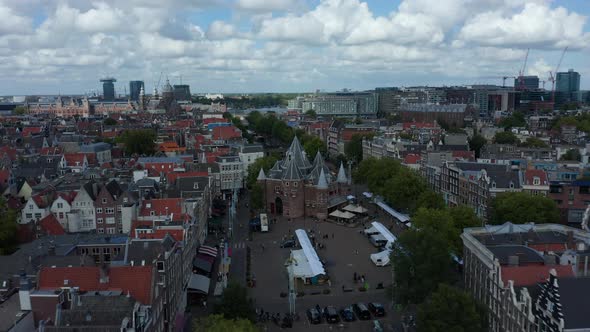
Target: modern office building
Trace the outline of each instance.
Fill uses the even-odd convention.
[[[572,69],[569,69],[568,72],[558,72],[556,76],[556,91],[564,92],[569,93],[575,92],[580,90],[580,74]]]
[[[539,88],[539,77],[537,76],[521,76],[514,79],[514,88],[518,90],[534,90]]]
[[[173,87],[175,99],[181,101],[187,100],[191,100],[190,86],[185,84],[180,84],[182,85],[174,85]]]
[[[378,104],[378,97],[377,93],[371,92],[343,92],[339,93],[330,93],[314,95],[306,98],[300,103],[303,110],[314,110],[318,115],[329,116],[362,117],[367,118],[376,116]]]
[[[115,93],[114,82],[116,82],[116,79],[112,77],[106,77],[99,80],[103,83],[103,100],[111,101],[115,100]]]
[[[139,100],[140,92],[142,88],[145,89],[144,82],[142,81],[130,81],[129,83],[130,99],[134,101],[138,101]]]

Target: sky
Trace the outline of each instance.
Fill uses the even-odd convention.
[[[362,90],[385,86],[502,84],[502,76],[516,76],[522,68],[528,48],[529,52],[525,73],[547,80],[550,71],[554,71],[564,48],[568,47],[559,71],[572,68],[580,73],[582,89],[590,89],[590,0],[240,0],[0,0],[0,95],[59,94],[77,94],[101,91],[100,77],[115,76],[117,93],[125,93],[129,80],[144,80],[148,93],[168,78],[171,84],[190,84],[192,93],[229,93],[334,91],[343,89]]]

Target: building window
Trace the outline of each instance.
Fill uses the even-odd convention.
[[[289,181],[285,182],[285,186],[289,186],[289,182],[287,182]]]
[[[298,186],[298,182],[293,182],[293,186],[296,187]]]
[[[155,211],[150,211],[150,216],[155,216]]]
[[[112,208],[105,208],[105,212],[108,214],[113,214],[114,212],[114,208],[110,207]]]
[[[533,180],[533,184],[536,185],[540,185],[540,178],[538,177],[534,177]]]
[[[99,234],[103,234],[104,233],[104,229],[102,228],[98,228],[97,230]]]
[[[115,218],[113,217],[107,217],[106,219],[106,223],[109,224],[114,224],[115,222]]]
[[[42,216],[41,213],[35,213],[35,218],[37,219],[41,219]]]
[[[98,214],[103,212],[102,209],[103,208],[97,208],[96,211],[97,215]]]
[[[128,203],[128,198],[126,197],[123,198],[123,203]]]
[[[103,223],[103,219],[101,218],[97,218],[97,224],[102,224]]]
[[[27,213],[26,216],[27,219],[32,219],[32,214],[31,213]]]
[[[57,203],[57,208],[62,209],[63,207],[63,203]]]
[[[107,234],[115,234],[115,228],[111,227],[107,228]]]

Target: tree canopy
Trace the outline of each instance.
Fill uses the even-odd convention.
[[[568,149],[565,154],[562,155],[561,160],[572,161],[581,161],[582,156],[581,155],[578,149]]]
[[[252,111],[246,117],[250,129],[254,131],[258,134],[266,138],[268,141],[285,145],[290,143],[294,136],[294,132],[292,128],[288,126],[285,122],[277,118],[274,114],[270,113],[264,114],[264,115],[257,111]]]
[[[504,131],[502,132],[497,132],[494,137],[494,142],[498,144],[515,144],[519,141],[516,135],[510,131]]]
[[[571,125],[575,126],[579,130],[590,134],[590,114],[584,113],[576,116],[567,116],[559,118],[555,123],[553,127],[555,129],[560,129],[564,125]]]
[[[139,129],[137,130],[128,130],[124,132],[121,136],[117,137],[116,142],[125,144],[125,151],[127,155],[131,155],[135,154],[148,156],[154,154],[156,150],[155,140],[156,138],[156,134],[154,130],[148,129]]]
[[[246,319],[226,319],[223,315],[213,314],[193,321],[193,332],[228,332],[232,331],[241,332],[258,332],[261,330],[250,321]]]
[[[479,158],[482,147],[486,144],[487,144],[487,140],[481,135],[479,134],[475,134],[469,139],[468,143],[469,143],[470,150],[475,152],[475,158]]]
[[[427,301],[419,305],[417,319],[417,328],[418,332],[434,332],[443,331],[466,332],[484,332],[488,330],[487,317],[486,308],[474,300],[470,295],[458,288],[443,284],[440,284],[437,290],[429,297]]]
[[[448,238],[448,224],[444,222],[439,226],[443,228],[442,232],[428,226],[420,228],[414,227],[402,233],[392,247],[391,262],[394,273],[393,293],[399,304],[415,304],[423,302],[429,294],[435,291],[439,283],[449,283],[453,281],[451,253],[451,244]]]
[[[302,131],[297,130],[296,133],[299,138],[305,152],[310,160],[314,160],[313,159],[319,150],[324,157],[327,153],[327,146],[325,142],[321,140],[318,136],[308,134]]]
[[[306,116],[312,118],[316,118],[317,116],[317,112],[312,109],[307,110],[304,114]]]
[[[544,141],[538,138],[534,137],[529,137],[524,141],[526,142],[521,143],[520,146],[534,148],[547,148],[548,146]]]
[[[248,170],[248,174],[246,179],[246,183],[249,188],[252,188],[256,182],[259,173],[261,168],[262,168],[266,174],[274,165],[278,159],[273,155],[269,155],[271,156],[267,156],[260,158],[256,159],[256,161],[249,166]]]
[[[500,125],[500,126],[505,128],[506,129],[512,128],[515,127],[526,127],[526,121],[525,116],[523,113],[519,112],[513,112],[510,116],[505,118],[501,120]]]
[[[19,105],[18,107],[17,105],[13,111],[13,114],[18,115],[23,115],[27,113],[27,108]]]
[[[255,311],[253,301],[248,295],[248,291],[246,288],[235,282],[230,282],[227,287],[223,292],[220,302],[216,305],[214,310],[216,314],[221,314],[228,319],[245,319],[253,322],[255,318]]]
[[[6,255],[11,253],[15,250],[17,243],[17,239],[16,235],[17,231],[17,213],[15,210],[8,208],[5,198],[0,196],[0,255]]]
[[[559,221],[560,214],[557,205],[552,199],[541,196],[533,196],[527,193],[521,192],[508,192],[499,194],[492,200],[492,214],[489,222],[496,224],[502,224],[509,221],[515,224],[521,224],[530,222],[541,223],[555,223]]]
[[[344,151],[346,156],[349,160],[353,160],[354,162],[359,163],[363,158],[363,153],[362,142],[364,137],[372,138],[373,134],[368,134],[364,135],[360,134],[354,134],[349,142],[345,142]]]
[[[254,183],[251,189],[250,194],[250,203],[252,208],[258,210],[262,209],[264,206],[264,188],[258,183]]]
[[[106,118],[103,122],[104,125],[108,126],[117,125],[118,122],[114,119],[109,117],[110,118]]]

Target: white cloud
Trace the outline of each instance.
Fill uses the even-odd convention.
[[[304,1],[300,0],[237,0],[236,7],[239,9],[258,12],[288,11],[292,10],[301,9],[305,7]]]
[[[527,3],[520,12],[505,15],[499,11],[490,11],[479,14],[468,20],[459,33],[459,39],[484,45],[503,46],[517,45],[544,48],[561,48],[567,46],[578,48],[588,47],[590,40],[590,33],[586,33],[583,29],[587,21],[587,17],[569,11],[563,7],[551,8],[547,5],[532,3]]]
[[[231,24],[225,23],[227,22],[217,20],[211,23],[206,33],[207,38],[215,40],[224,39],[235,36],[237,31],[235,27]]]
[[[13,9],[0,3],[0,35],[6,34],[21,33],[27,33],[32,31],[32,21],[29,17],[23,16],[18,15]]]

